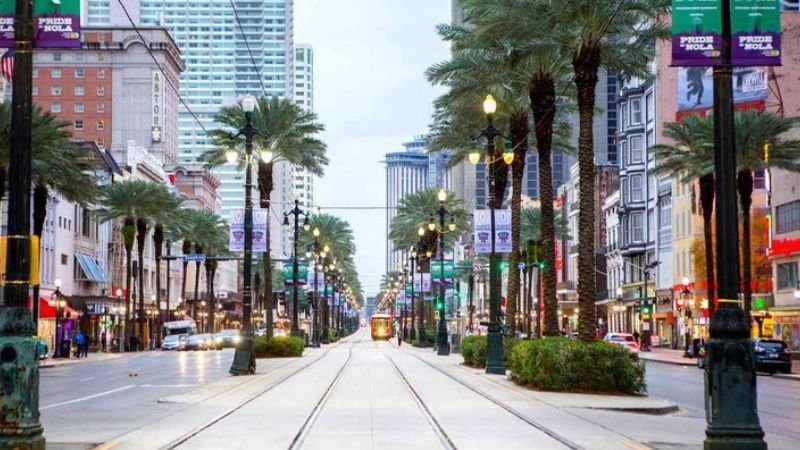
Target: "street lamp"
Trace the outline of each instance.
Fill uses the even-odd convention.
[[[679,303],[679,308],[685,310],[686,325],[685,328],[685,354],[688,356],[689,343],[691,339],[691,324],[692,312],[694,305],[694,301],[692,297],[692,293],[689,289],[689,283],[690,281],[688,277],[683,277],[682,282],[683,288],[680,294]]]
[[[299,220],[300,216],[304,216],[303,228],[308,231],[310,227],[309,217],[310,213],[302,211],[299,206],[299,200],[295,199],[294,204],[294,208],[284,214],[283,226],[289,226],[289,216],[293,214],[294,218],[293,239],[294,237],[293,265],[293,291],[292,308],[293,314],[291,326],[291,335],[304,338],[303,334],[299,328],[298,321],[298,256],[298,246]]]
[[[318,268],[321,257],[319,251],[319,240],[320,232],[319,228],[315,227],[312,232],[314,239],[312,246],[312,251],[313,259],[310,261],[313,265],[313,284],[311,288],[312,290],[312,329],[311,346],[317,349],[320,345],[319,318],[319,308],[317,291],[318,279]]]
[[[439,202],[437,213],[439,217],[439,224],[438,231],[436,224],[432,221],[433,227],[431,231],[437,230],[438,236],[437,243],[439,250],[440,287],[439,291],[440,293],[438,301],[436,305],[438,310],[439,316],[437,331],[437,354],[445,356],[450,354],[450,346],[448,340],[447,330],[445,317],[446,313],[446,304],[445,300],[446,290],[446,280],[444,272],[444,256],[445,248],[444,244],[445,226],[445,215],[449,215],[451,219],[448,229],[453,232],[456,227],[453,218],[453,212],[445,208],[445,203],[447,199],[447,192],[441,188],[437,195]]]
[[[62,286],[62,282],[60,278],[56,278],[54,281],[55,290],[53,293],[49,302],[50,306],[56,308],[56,337],[55,342],[54,357],[62,357],[60,349],[60,343],[62,339],[63,332],[62,327],[62,322],[63,308],[66,302],[63,300],[60,288]]]
[[[245,199],[243,280],[243,327],[241,339],[237,346],[230,373],[234,375],[249,375],[254,374],[256,365],[253,350],[253,333],[251,321],[252,303],[252,263],[253,255],[252,249],[253,211],[252,188],[253,139],[261,134],[252,123],[253,115],[256,105],[256,99],[251,95],[246,95],[241,101],[241,107],[245,114],[246,124],[234,137],[245,136]]]
[[[119,352],[124,352],[124,329],[123,318],[121,318],[116,314],[117,330],[116,336],[117,336],[119,347]],[[120,311],[124,310],[124,306],[122,303],[123,292],[121,288],[117,288],[115,293],[116,295],[117,305],[114,309]]]
[[[487,175],[490,184],[487,199],[487,206],[491,209],[490,220],[491,248],[489,261],[490,267],[489,273],[490,283],[490,314],[488,326],[487,347],[487,359],[486,372],[490,374],[505,374],[505,368],[503,358],[503,337],[501,332],[500,315],[500,300],[501,294],[500,279],[498,271],[499,265],[498,256],[495,250],[495,218],[494,209],[500,205],[495,205],[500,199],[495,198],[494,193],[500,171],[497,166],[501,159],[506,165],[505,170],[513,161],[513,152],[509,155],[496,155],[495,140],[499,137],[504,137],[499,129],[494,126],[493,119],[498,105],[492,95],[487,95],[483,103],[483,108],[487,121],[487,127],[481,131],[479,137],[485,137],[487,142],[487,162],[488,166]],[[474,158],[470,158],[471,163]]]

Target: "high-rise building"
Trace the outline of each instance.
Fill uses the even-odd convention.
[[[384,162],[386,166],[386,204],[387,208],[386,217],[386,233],[388,237],[392,221],[397,213],[397,207],[401,201],[406,196],[427,188],[443,187],[452,191],[452,178],[447,167],[448,152],[427,153],[426,148],[426,136],[418,135],[413,140],[403,144],[405,151],[386,153]],[[387,238],[386,272],[397,270],[403,261],[408,249],[394,249],[392,242]]]
[[[294,70],[294,102],[308,112],[314,112],[314,101],[313,50],[311,46],[306,44],[299,44],[295,47]],[[302,209],[311,210],[314,204],[314,175],[301,167],[294,166],[291,178],[293,197],[299,200]]]
[[[293,97],[294,60],[293,23],[294,1],[249,2],[238,0],[232,2],[209,2],[205,0],[189,0],[179,3],[166,0],[126,0],[124,10],[120,2],[109,0],[85,0],[86,24],[90,26],[130,26],[132,22],[141,27],[161,26],[167,29],[178,44],[186,69],[181,77],[180,88],[181,95],[192,112],[181,106],[178,119],[179,141],[179,164],[199,163],[204,152],[212,149],[211,142],[205,131],[216,127],[213,118],[222,106],[235,104],[239,97],[246,94],[285,97]],[[221,181],[222,215],[227,218],[231,209],[243,207],[243,175],[235,165],[227,165],[215,170]],[[283,203],[280,190],[276,189],[278,196],[272,199],[275,204]]]

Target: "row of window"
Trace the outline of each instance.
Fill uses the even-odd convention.
[[[85,79],[85,68],[73,68],[73,75],[75,79]],[[61,68],[54,68],[50,70],[50,75],[51,79],[61,79],[63,73]],[[106,79],[106,69],[97,69],[96,74],[96,79]],[[35,79],[39,78],[40,71],[44,71],[44,69],[33,69],[32,76]]]
[[[73,126],[75,130],[83,130],[85,129],[84,120],[75,120]],[[98,120],[95,124],[95,129],[99,131],[105,130],[105,120]],[[98,145],[102,145],[99,143],[98,141]]]
[[[85,113],[85,104],[81,102],[76,102],[73,106],[73,113]],[[62,113],[62,104],[54,101],[51,105],[50,111],[53,113]],[[105,113],[105,103],[97,103],[96,106],[96,113]]]
[[[51,86],[50,91],[50,96],[61,96],[63,91],[62,86],[54,85],[56,86]],[[85,96],[85,86],[74,86],[73,91],[73,96]],[[96,96],[105,96],[105,87],[100,86],[96,88]],[[32,91],[32,96],[39,96],[39,91],[38,86],[33,86]]]
[[[653,120],[655,116],[655,101],[653,93],[646,94],[645,102],[646,106],[646,116],[644,116],[644,112],[642,108],[642,99],[640,96],[632,97],[625,103],[620,106],[621,125],[620,130],[624,132],[629,126],[634,126],[643,125],[646,119],[648,122]]]
[[[800,200],[796,200],[776,207],[776,233],[779,234],[800,230]]]

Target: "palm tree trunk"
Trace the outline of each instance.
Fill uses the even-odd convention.
[[[133,248],[136,230],[134,217],[125,217],[123,221],[122,232],[125,250],[126,250],[126,282],[125,305],[125,331],[124,336],[119,337],[124,341],[123,346],[129,350],[130,336],[132,336],[133,328],[131,319],[132,315],[132,304],[131,300],[132,280],[132,258]]]
[[[200,268],[201,264],[199,260],[195,264],[195,270],[194,293],[191,310],[192,312],[192,317],[196,322],[196,313],[197,303],[199,300],[199,288]],[[203,248],[201,244],[195,243],[195,254],[203,254]]]
[[[159,322],[163,316],[163,313],[160,308],[161,302],[161,280],[160,276],[162,249],[164,239],[163,228],[163,224],[157,223],[154,228],[153,240],[154,248],[155,265],[156,303],[156,308],[158,312]],[[159,337],[161,330],[158,330]]]
[[[188,261],[185,259],[183,259],[182,264],[182,273],[181,296],[181,302],[184,303],[184,311],[187,303],[186,298],[186,289],[188,273]],[[192,246],[192,242],[188,239],[184,239],[182,246],[182,251],[183,257],[191,253]]]
[[[743,289],[744,312],[746,321],[748,325],[748,333],[752,325],[751,311],[752,305],[752,288],[751,283],[752,277],[751,254],[751,212],[753,185],[753,173],[749,170],[740,170],[737,175],[737,188],[739,195],[739,199],[742,219],[741,274]]]
[[[517,303],[520,289],[520,271],[518,267],[520,259],[520,220],[522,189],[523,179],[525,171],[529,128],[527,111],[516,112],[511,118],[510,129],[511,141],[514,153],[514,158],[512,166],[511,224],[512,230],[512,251],[509,258],[509,273],[507,293],[506,323],[509,327],[509,332],[513,336],[516,331],[517,323],[516,318],[518,307]]]
[[[264,264],[264,279],[265,281],[264,292],[266,303],[266,336],[272,339],[274,330],[273,315],[273,305],[272,276],[271,245],[270,238],[271,234],[268,229],[267,250],[263,256]],[[270,198],[273,187],[273,163],[259,163],[257,176],[260,202],[260,207],[269,211],[270,205]],[[268,219],[268,228],[270,223]]]
[[[559,334],[558,315],[558,303],[556,293],[555,248],[555,213],[553,203],[554,193],[552,173],[552,139],[556,108],[555,80],[548,74],[541,74],[532,78],[529,94],[535,124],[534,129],[538,154],[539,176],[539,189],[541,216],[541,244],[544,267],[543,279],[544,293],[536,297],[543,297],[544,305],[544,336],[555,336]]]
[[[701,177],[699,181],[700,198],[702,210],[704,237],[704,245],[706,272],[707,294],[709,301],[709,313],[713,313],[715,308],[716,292],[714,257],[713,228],[713,217],[715,190],[715,181],[713,173],[710,173]]]
[[[49,192],[47,186],[42,185],[37,183],[34,188],[33,197],[33,234],[40,238],[42,234],[47,211],[47,202]],[[32,313],[34,324],[34,328],[38,336],[39,305],[40,285],[41,284],[37,283],[32,286]],[[0,199],[2,198],[2,194],[0,194]],[[40,250],[41,248],[41,239],[40,241]]]
[[[215,333],[215,315],[217,311],[216,304],[216,299],[214,293],[214,280],[216,272],[218,265],[216,261],[213,261],[209,276],[209,311],[208,328],[210,333]]]
[[[148,337],[145,333],[145,325],[144,290],[144,253],[145,241],[147,233],[147,222],[143,219],[136,219],[137,237],[137,251],[139,263],[138,266],[138,308],[139,316],[138,320],[139,326],[138,332],[140,340],[140,345],[146,345]]]
[[[600,63],[600,48],[583,45],[572,61],[574,71],[579,113],[579,143],[578,148],[579,184],[579,206],[578,229],[579,244],[578,253],[578,294],[580,307],[578,325],[580,338],[585,341],[595,340],[595,304],[596,290],[595,267],[595,220],[596,216],[595,199],[595,170],[593,140],[593,126],[596,88]]]

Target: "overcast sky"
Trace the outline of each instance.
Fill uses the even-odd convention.
[[[442,90],[430,86],[422,74],[428,65],[448,58],[449,48],[435,33],[436,24],[450,21],[450,0],[295,0],[295,42],[311,44],[314,48],[315,110],[327,128],[322,138],[327,144],[331,162],[324,177],[315,185],[315,203],[321,207],[364,206],[385,207],[385,170],[381,162],[385,153],[402,149],[402,143],[426,131],[432,111],[431,102]],[[380,277],[385,271],[386,227],[385,210],[322,210],[349,221],[354,230],[357,247],[356,261],[365,293],[372,296],[377,292]]]

